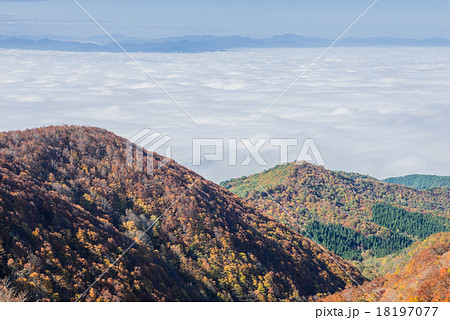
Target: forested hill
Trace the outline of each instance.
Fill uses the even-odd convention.
[[[450,302],[450,232],[432,235],[423,241],[417,242],[400,254],[387,260],[384,266],[388,272],[384,275],[370,282],[366,282],[363,286],[364,290],[356,286],[350,286],[346,290],[325,298],[324,301],[369,301],[373,298],[377,301],[391,302],[410,301],[419,301],[423,302],[438,301],[445,301]],[[366,292],[372,296],[370,298]]]
[[[306,236],[311,237],[339,255],[350,260],[362,260],[370,256],[381,257],[403,249],[416,240],[425,238],[434,233],[450,231],[450,189],[441,189],[419,190],[398,185],[385,183],[370,177],[357,174],[331,171],[308,163],[297,164],[291,163],[286,165],[281,165],[252,176],[224,181],[221,185],[243,198],[266,214],[289,226],[294,230],[302,230]],[[277,205],[282,205],[297,221],[301,227]]]
[[[423,175],[416,174],[414,175],[410,175],[399,177],[393,177],[382,180],[385,182],[402,185],[412,187],[419,189],[442,188],[450,188],[450,176]]]
[[[345,287],[350,281],[349,276],[334,263],[333,259],[339,262],[356,281],[364,280],[356,269],[337,256],[330,257],[315,244],[298,233],[246,204],[238,197],[172,161],[157,169],[152,176],[132,169],[126,163],[126,140],[104,130],[84,127],[62,126],[4,133],[0,133],[0,278],[8,277],[18,292],[27,292],[27,299],[33,301],[74,301],[110,266],[110,271],[80,299],[90,301],[253,301],[306,300],[319,293],[332,293]],[[163,160],[155,154],[155,167]],[[138,244],[125,251],[136,239]]]

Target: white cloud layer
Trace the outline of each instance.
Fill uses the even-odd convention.
[[[200,123],[199,127],[172,101],[124,54],[43,52],[12,50],[0,50],[0,130],[22,129],[53,124],[77,124],[103,127],[127,138],[143,128],[151,128],[172,136],[173,158],[215,181],[257,172],[275,165],[279,160],[277,148],[265,146],[262,151],[269,166],[259,167],[253,162],[247,167],[227,166],[227,161],[203,163],[202,167],[192,167],[191,138],[297,138],[301,144],[305,138],[313,138],[320,150],[328,168],[365,173],[379,178],[414,173],[424,173],[450,175],[450,128],[450,48],[334,48],[253,127],[253,122],[302,72],[324,49],[270,49],[192,54],[135,54],[136,58],[189,112]],[[290,160],[294,160],[301,146],[291,148]],[[247,156],[240,144],[239,160]]]

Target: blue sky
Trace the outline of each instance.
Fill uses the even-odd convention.
[[[78,0],[86,9],[113,33],[119,33],[135,37],[154,38],[192,34],[235,35],[261,37],[289,33],[330,38],[338,36],[373,0],[289,0],[269,1],[265,0],[227,1],[197,0],[186,1],[160,0],[156,1],[140,0]],[[405,38],[450,37],[450,0],[380,0],[373,8],[351,31],[347,36],[364,37],[388,36]],[[0,0],[0,35],[56,36],[88,37],[102,33],[71,0]]]

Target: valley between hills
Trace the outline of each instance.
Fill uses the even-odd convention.
[[[164,158],[154,153],[157,168],[152,176],[127,166],[126,155],[127,140],[103,129],[71,126],[52,126],[35,129],[0,133],[0,280],[0,301],[450,301],[450,188],[443,186],[419,189],[399,184],[388,183],[361,174],[333,171],[307,163],[280,165],[255,175],[224,181],[219,186],[171,160],[161,167],[157,166]],[[427,177],[419,177],[422,185]]]

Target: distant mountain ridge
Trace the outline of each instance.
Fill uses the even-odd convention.
[[[382,180],[385,182],[402,185],[411,187],[419,189],[442,188],[450,188],[450,176],[425,175],[413,174],[414,175],[409,175],[398,177],[393,177]]]
[[[114,36],[125,49],[130,52],[159,52],[163,53],[178,52],[189,53],[223,51],[235,49],[274,48],[301,48],[324,47],[329,46],[333,40],[316,37],[304,37],[293,33],[260,39],[238,36],[222,36],[200,35],[173,37],[150,40],[135,38],[119,35]],[[21,36],[17,37],[0,36],[0,48],[9,49],[36,50],[47,50],[81,52],[121,52],[120,48],[106,35],[97,36],[78,41],[74,39],[62,40],[58,38],[37,38]],[[348,47],[425,47],[431,46],[440,47],[450,47],[450,39],[438,38],[420,39],[401,39],[389,37],[381,37],[379,38],[345,38],[338,42],[335,46]]]

